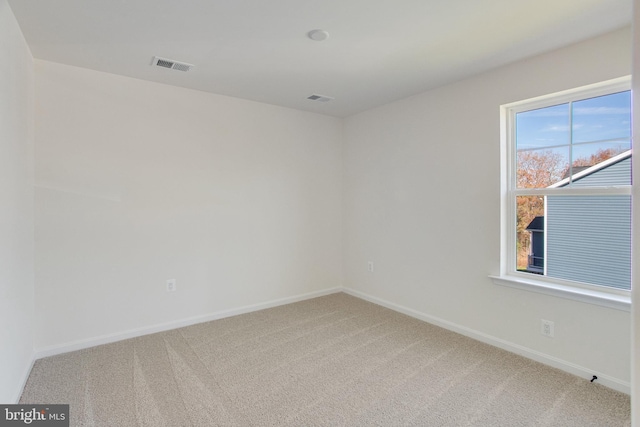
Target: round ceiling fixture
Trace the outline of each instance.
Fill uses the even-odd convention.
[[[315,41],[322,41],[326,40],[329,36],[329,32],[320,29],[316,29],[309,32],[308,35],[309,38]]]

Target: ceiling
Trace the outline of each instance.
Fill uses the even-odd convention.
[[[8,0],[35,58],[178,86],[340,117],[344,117],[506,64],[610,31],[631,24],[632,0],[192,0]],[[191,71],[185,72],[150,66],[155,55],[196,65]],[[306,34],[313,29],[325,29],[331,36],[325,41],[312,41]],[[313,93],[336,98],[329,102],[316,102],[305,99]]]

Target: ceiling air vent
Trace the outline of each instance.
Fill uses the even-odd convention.
[[[156,66],[171,69],[182,71],[189,71],[194,65],[182,62],[180,62],[164,58],[158,57],[157,56],[153,58],[152,66]]]
[[[334,98],[326,96],[315,94],[313,94],[307,97],[308,101],[309,100],[321,102],[327,102],[333,100]]]

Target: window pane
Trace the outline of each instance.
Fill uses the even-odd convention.
[[[547,274],[550,277],[630,290],[631,282],[631,196],[614,196],[547,196],[546,234],[547,244],[545,259]]]
[[[621,139],[604,142],[588,143],[574,144],[573,149],[573,166],[592,166],[600,162],[608,159],[631,149],[631,139],[626,140]]]
[[[544,263],[544,197],[540,196],[516,196],[517,225],[516,258],[516,270],[539,274],[543,273]]]
[[[631,95],[628,91],[577,101],[572,104],[573,122],[573,133],[572,140],[574,144],[585,142],[616,140],[630,141],[631,135]],[[579,156],[573,156],[575,160]]]
[[[570,196],[554,195],[545,197],[541,196],[520,196],[516,198],[517,214],[516,268],[520,271],[559,279],[629,290],[631,286],[631,197],[626,195]]]
[[[621,141],[606,144],[600,143],[591,143],[574,146],[574,160],[572,164],[571,173],[567,170],[564,175],[565,178],[572,174],[572,179],[571,186],[576,187],[609,186],[631,185],[631,159],[630,144],[623,145]],[[615,157],[617,160],[610,160]]]
[[[562,179],[564,173],[569,169],[569,146],[534,150],[526,150],[517,152],[517,173],[516,177],[517,183],[517,188],[544,188],[556,183]]]
[[[563,145],[567,145],[570,143],[569,120],[570,107],[569,103],[552,106],[523,112],[516,114],[516,147],[517,151],[534,149],[547,148]]]
[[[564,171],[568,169],[570,154],[570,137],[569,120],[570,104],[563,104],[524,112],[516,114],[516,148],[517,188],[543,188],[555,183],[560,180]]]
[[[631,149],[631,98],[629,91],[577,101],[572,104],[573,124],[571,173],[567,170],[565,176],[573,175],[571,186],[579,186],[631,185],[631,161],[630,156],[623,160],[619,164],[613,165],[607,160],[620,154],[627,152]]]

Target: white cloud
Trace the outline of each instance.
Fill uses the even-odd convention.
[[[567,125],[551,125],[541,129],[540,132],[568,132],[569,130],[569,126]]]

